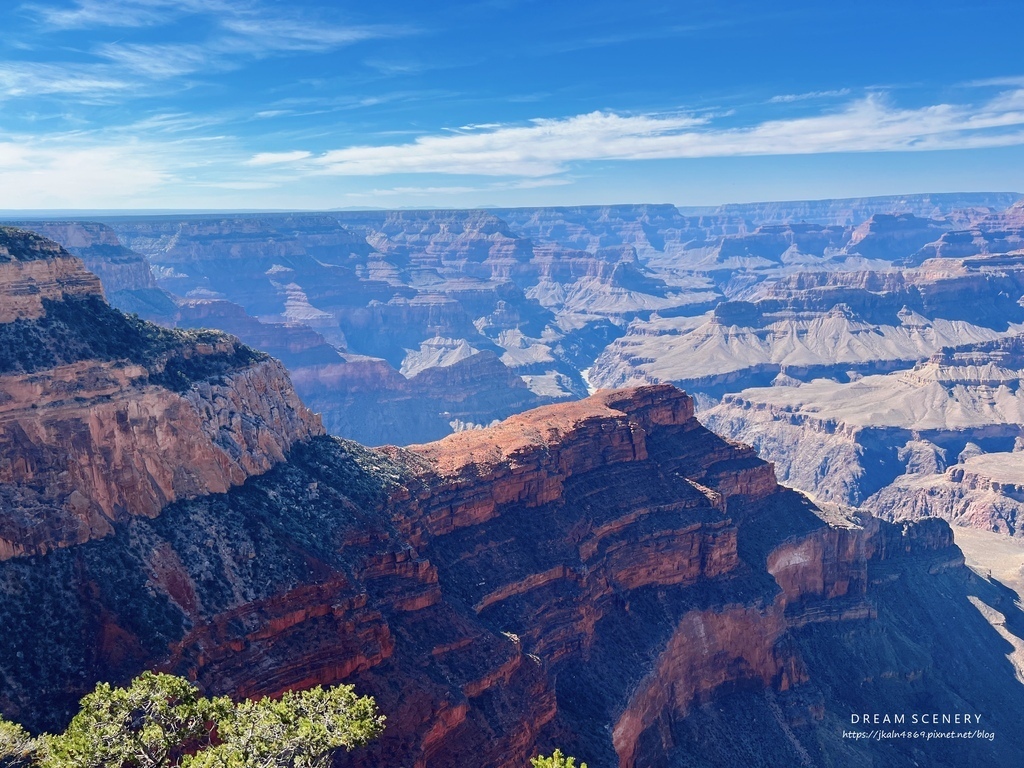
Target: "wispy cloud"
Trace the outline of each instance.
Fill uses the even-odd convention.
[[[1024,75],[1018,76],[1006,76],[976,80],[965,83],[969,87],[1001,87],[1024,88]]]
[[[301,151],[295,151],[275,153],[269,152],[259,153],[245,162],[246,165],[255,166],[266,166],[297,162],[311,157],[313,153]]]
[[[130,90],[133,83],[109,68],[93,65],[80,65],[41,63],[0,62],[0,97],[36,96],[54,94],[96,94]]]
[[[848,96],[851,91],[847,88],[832,90],[813,91],[797,94],[790,94],[776,95],[769,99],[769,103],[789,103],[810,100]]]
[[[69,6],[35,3],[22,7],[36,15],[47,29],[70,30],[97,27],[139,27],[168,25],[187,15],[205,16],[202,28],[209,30],[204,39],[185,42],[137,43],[104,43],[74,55],[84,61],[64,62],[0,62],[0,95],[8,97],[53,94],[107,93],[117,90],[132,92],[154,81],[165,81],[200,73],[237,69],[250,62],[270,57],[307,52],[324,52],[368,40],[403,36],[415,32],[410,27],[398,25],[360,25],[343,23],[252,0],[77,0]]]
[[[1024,145],[1024,90],[1004,93],[980,106],[943,104],[902,110],[877,93],[847,104],[844,108],[807,117],[765,121],[741,127],[717,125],[713,116],[620,115],[612,112],[595,112],[562,119],[536,119],[525,125],[511,125],[422,136],[409,143],[374,146],[354,146],[300,159],[305,172],[353,176],[372,176],[396,173],[430,173],[527,177],[545,177],[565,172],[578,162],[601,160],[635,160],[766,155],[798,155],[830,153],[920,151]]]
[[[277,181],[268,174],[255,178],[235,172],[241,160],[233,137],[197,135],[189,131],[195,119],[182,115],[164,114],[148,117],[133,123],[94,131],[80,130],[42,136],[25,134],[0,134],[0,209],[37,208],[94,208],[141,207],[142,203],[176,198],[185,205],[194,204],[196,188],[207,186],[212,182],[239,183],[236,189],[263,189]]]
[[[525,126],[507,126],[490,130],[421,137],[413,143],[387,146],[361,146],[327,152],[315,160],[320,172],[344,175],[378,175],[390,173],[429,172],[482,175],[545,176],[564,171],[570,161],[613,157],[627,152],[626,146],[644,138],[693,128],[705,122],[704,118],[689,116],[658,117],[646,116],[622,116],[611,113],[596,112],[561,120],[537,119]]]
[[[132,143],[120,146],[50,145],[27,141],[0,140],[0,174],[5,179],[0,191],[0,208],[53,208],[79,207],[87,200],[96,207],[130,204],[134,196],[150,192],[155,188],[171,182],[174,177],[151,147]]]
[[[32,12],[46,25],[60,29],[77,29],[101,27],[125,28],[155,26],[166,23],[180,16],[195,13],[216,13],[232,10],[228,3],[214,0],[76,0],[69,5],[57,5],[38,3],[27,3],[22,7]],[[242,0],[235,7],[245,7],[250,5]]]
[[[221,23],[225,29],[238,36],[235,41],[245,51],[251,53],[254,45],[266,50],[282,52],[325,51],[363,41],[374,39],[399,37],[414,33],[410,27],[395,25],[348,26],[319,23],[312,19],[275,17],[263,13],[223,18]],[[228,48],[233,41],[229,38],[224,41]]]
[[[158,80],[173,78],[203,70],[209,66],[212,53],[210,47],[194,44],[105,44],[96,48],[96,54],[127,72]]]

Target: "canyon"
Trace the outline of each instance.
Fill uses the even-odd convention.
[[[577,401],[545,404],[481,429],[463,429],[436,441],[371,448],[331,435],[301,402],[281,364],[219,332],[163,329],[108,307],[99,284],[67,250],[22,230],[0,229],[0,290],[18,298],[18,308],[1,321],[4,493],[0,522],[11,533],[0,562],[0,712],[36,730],[59,727],[96,680],[125,681],[145,667],[185,674],[207,692],[257,697],[314,685],[347,682],[374,696],[389,722],[381,739],[366,750],[336,756],[336,766],[413,765],[520,766],[557,746],[594,766],[793,765],[1007,765],[1016,759],[1017,714],[1024,709],[1024,616],[1008,588],[969,569],[942,519],[890,520],[812,500],[779,484],[773,467],[749,447],[720,437],[699,421],[694,399],[668,383],[605,390]],[[993,741],[851,740],[851,712],[979,712]],[[964,449],[948,482],[1014,495],[1016,484]],[[1001,337],[934,361],[954,382],[961,368],[974,375],[979,355],[1000,356],[1009,371],[1016,349]],[[523,247],[485,219],[477,231],[494,236],[479,269],[514,269]],[[460,345],[437,342],[407,364],[413,381],[444,362],[480,356]],[[340,345],[312,327],[285,324],[298,349],[328,356]],[[999,389],[1001,370],[983,364],[986,380]],[[264,322],[239,303],[238,323]]]
[[[783,480],[826,501],[866,506],[894,519],[904,516],[895,486],[919,474],[941,476],[969,444],[983,451],[1011,451],[1023,420],[1011,402],[1019,368],[1008,367],[999,383],[965,374],[943,384],[948,367],[934,361],[950,349],[972,349],[978,371],[988,365],[982,358],[1024,333],[1024,208],[1011,193],[756,204],[703,209],[640,205],[453,211],[386,211],[109,218],[106,222],[31,222],[32,227],[76,253],[100,276],[114,305],[170,327],[221,329],[283,361],[300,396],[331,433],[369,444],[411,444],[494,423],[524,409],[582,397],[596,389],[667,382],[693,395],[701,418],[730,437],[754,444],[780,471]],[[887,409],[912,408],[921,377],[933,377],[927,407],[937,411],[987,408],[977,402],[998,399],[986,415],[931,436],[932,427],[873,411],[872,399],[885,400]],[[1010,530],[977,514],[941,513],[958,523]],[[823,407],[831,413],[822,423],[807,414]],[[933,507],[907,499],[921,514]]]
[[[965,503],[922,503],[920,484],[939,480],[965,450],[1012,453],[1024,421],[1014,399],[1022,362],[1006,359],[1024,331],[1024,205],[1010,193],[756,204],[692,210],[664,204],[472,211],[352,211],[294,214],[115,217],[100,222],[24,222],[80,257],[99,276],[113,305],[166,326],[184,329],[217,328],[282,361],[300,397],[331,433],[370,445],[419,443],[491,424],[528,408],[580,398],[597,389],[670,382],[694,397],[700,419],[728,437],[750,443],[778,467],[782,480],[824,501],[866,507],[893,520],[935,511],[954,523],[1010,532],[1011,501],[1001,500],[993,516],[962,512]],[[950,350],[974,357],[967,367],[941,363]]]

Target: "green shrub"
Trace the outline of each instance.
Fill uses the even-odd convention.
[[[33,738],[19,726],[0,720],[0,768],[323,768],[329,764],[333,750],[362,747],[380,734],[384,720],[371,697],[357,697],[352,687],[343,685],[286,693],[279,699],[247,700],[236,704],[226,697],[204,698],[194,684],[173,675],[145,672],[124,689],[101,683],[81,700],[81,708],[63,733]]]
[[[587,763],[581,763],[578,767],[574,757],[568,757],[562,754],[561,749],[556,749],[552,755],[547,757],[543,756],[538,756],[530,759],[531,764],[534,768],[587,768]]]

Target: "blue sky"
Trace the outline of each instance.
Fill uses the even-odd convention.
[[[515,0],[344,3],[243,0],[15,0],[0,7],[0,209],[449,207],[659,202],[685,205],[938,191],[1024,191],[1024,62],[1019,41],[1024,5],[1017,0],[886,2],[578,2]]]

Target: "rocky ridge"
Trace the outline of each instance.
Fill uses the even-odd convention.
[[[224,491],[280,462],[293,443],[323,432],[319,422],[298,402],[282,365],[217,332],[182,333],[162,330],[122,315],[105,303],[99,282],[78,260],[52,242],[18,230],[0,230],[9,260],[0,264],[0,295],[8,297],[0,321],[0,477],[3,483],[0,523],[0,559],[40,553],[111,534],[115,521],[131,515],[154,515],[175,499]]]
[[[20,228],[32,231],[56,243],[73,255],[81,259],[87,269],[99,278],[104,288],[107,300],[115,307],[125,312],[136,313],[148,319],[166,324],[172,322],[176,311],[174,300],[169,294],[158,287],[145,258],[122,245],[114,231],[105,225],[93,222],[68,221],[60,222],[33,222],[18,222]]]

